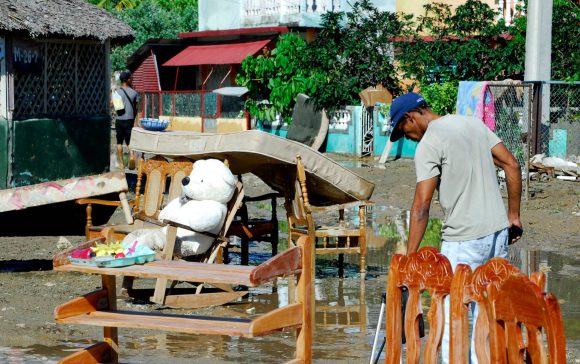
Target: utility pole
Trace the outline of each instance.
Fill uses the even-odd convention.
[[[552,33],[552,14],[553,0],[528,0],[525,57],[525,68],[524,81],[549,81],[551,78],[551,55]]]
[[[541,128],[542,125],[549,125],[550,109],[550,89],[548,84],[543,82],[551,81],[552,14],[553,0],[528,0],[525,55],[525,64],[524,81],[535,82],[533,91],[532,130],[531,154],[536,154],[542,152],[541,143],[542,139],[549,136],[544,136],[542,130],[549,130],[549,128]]]

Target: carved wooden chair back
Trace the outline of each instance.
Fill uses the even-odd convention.
[[[476,324],[475,341],[476,354],[479,362],[483,364],[490,362],[489,351],[489,326],[487,316],[486,303],[483,299],[486,294],[486,287],[492,284],[497,285],[502,283],[512,274],[520,271],[503,258],[494,258],[472,271],[470,267],[464,264],[458,264],[453,277],[451,289],[450,308],[451,315],[450,322],[450,362],[458,361],[469,362],[470,334],[468,328],[469,324],[468,317],[471,303],[476,302],[479,306],[479,312]]]
[[[182,188],[182,179],[190,174],[192,169],[192,161],[185,158],[177,158],[169,163],[164,157],[156,156],[147,160],[140,159],[137,180],[134,211],[136,217],[143,216],[147,218],[156,219],[161,209],[164,202],[164,195],[166,188],[166,182],[169,176],[170,182],[169,191],[166,202],[170,201],[180,196]],[[144,175],[146,179],[145,189],[141,202],[141,195],[140,193]]]
[[[472,271],[467,265],[460,264],[456,267],[452,282],[451,293],[450,362],[468,362],[469,358],[468,309],[471,302],[479,303],[479,312],[475,333],[475,346],[478,363],[503,362],[524,363],[524,351],[528,362],[544,363],[547,357],[542,345],[541,328],[547,333],[549,358],[551,363],[565,363],[565,342],[559,306],[553,295],[542,293],[546,280],[545,274],[541,272],[534,272],[529,279],[516,267],[503,258],[494,258]],[[526,341],[522,333],[522,326],[526,327]]]
[[[419,322],[423,313],[421,298],[423,292],[427,291],[431,295],[430,306],[427,317],[429,325],[429,331],[423,352],[423,363],[436,363],[439,349],[443,335],[444,321],[444,299],[450,292],[452,276],[452,268],[448,259],[432,247],[424,247],[408,256],[397,254],[392,257],[387,281],[386,330],[386,344],[387,350],[385,363],[392,364],[400,364],[402,352],[402,336],[404,327],[406,342],[406,363],[420,363],[421,343],[419,329]],[[402,314],[402,297],[404,288],[408,289],[408,298],[404,318]]]
[[[489,325],[490,341],[490,358],[492,362],[519,363],[566,363],[565,340],[562,318],[558,301],[553,294],[546,294],[524,274],[511,274],[501,285],[488,285],[485,299]],[[546,334],[547,351],[543,344],[542,331]]]

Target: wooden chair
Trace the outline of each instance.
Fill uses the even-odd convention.
[[[494,258],[472,271],[467,265],[459,264],[456,268],[451,287],[450,356],[450,362],[468,362],[469,358],[468,312],[470,302],[476,302],[479,306],[479,313],[476,325],[475,336],[476,355],[479,363],[501,362],[524,363],[524,352],[528,363],[545,363],[549,357],[549,363],[565,363],[565,339],[558,302],[552,294],[543,293],[547,276],[542,272],[533,272],[529,278],[504,258]],[[547,335],[549,356],[545,356],[540,333],[542,327]],[[523,340],[521,326],[526,326],[526,341]]]
[[[167,291],[167,285],[168,281],[165,279],[157,279],[154,293],[150,300],[157,303],[170,307],[177,308],[192,308],[205,307],[215,305],[221,305],[243,296],[249,292],[245,291],[236,291],[229,285],[211,284],[215,287],[223,291],[222,292],[212,293],[200,293],[204,286],[203,282],[197,285],[195,294],[171,294],[176,282],[174,280],[172,287]],[[241,182],[237,182],[235,191],[231,199],[228,204],[228,210],[226,218],[222,227],[215,240],[214,244],[203,254],[197,256],[185,258],[189,261],[205,263],[216,263],[221,264],[223,261],[223,252],[228,244],[227,234],[238,209],[242,204],[244,196],[243,186]],[[193,231],[189,226],[181,225],[171,221],[163,221],[169,225],[166,242],[163,250],[160,255],[160,259],[167,260],[175,259],[177,255],[175,252],[177,227]]]
[[[238,211],[237,219],[233,221],[228,231],[228,235],[234,235],[241,238],[241,265],[248,265],[249,261],[249,240],[271,243],[272,256],[276,255],[278,251],[279,232],[277,212],[277,197],[283,197],[282,194],[275,192],[256,196],[244,196],[242,205]],[[248,212],[248,203],[256,202],[269,201],[271,208],[271,214],[269,218],[250,218]]]
[[[358,201],[353,203],[319,207],[310,205],[306,183],[306,173],[300,155],[296,159],[296,175],[293,191],[285,196],[285,204],[288,220],[288,231],[289,243],[294,242],[300,235],[309,235],[315,243],[315,251],[316,255],[325,254],[339,254],[339,276],[343,277],[343,254],[359,254],[360,272],[363,277],[366,271],[365,207],[370,203],[366,201]],[[313,213],[321,214],[338,213],[338,225],[328,226],[321,226],[314,223]],[[359,218],[358,226],[349,227],[344,218],[344,211],[348,208],[358,208]]]
[[[142,158],[139,161],[135,198],[129,203],[133,208],[133,222],[129,221],[125,224],[115,225],[115,238],[120,241],[133,230],[146,227],[150,220],[156,220],[164,201],[164,194],[166,190],[166,182],[169,176],[170,181],[174,181],[178,183],[170,183],[167,202],[181,195],[181,180],[191,172],[192,166],[192,161],[181,157],[175,159],[171,162],[160,156],[156,156],[146,160]],[[94,205],[121,206],[121,202],[90,198],[76,200],[77,204],[86,205],[86,222],[85,233],[87,241],[99,236],[102,229],[110,225],[92,226],[92,212]],[[143,197],[140,192],[145,179],[145,187]]]
[[[419,321],[423,313],[421,302],[421,294],[425,291],[429,292],[431,297],[428,315],[429,331],[423,352],[423,363],[436,363],[444,327],[444,297],[450,293],[452,274],[452,268],[448,259],[432,247],[424,247],[408,256],[397,254],[392,257],[387,281],[386,308],[386,346],[387,350],[385,363],[392,364],[399,364],[401,359],[403,326],[406,338],[406,363],[420,363],[421,345],[419,331]],[[408,290],[408,298],[406,306],[405,317],[402,317],[402,296],[404,287]]]

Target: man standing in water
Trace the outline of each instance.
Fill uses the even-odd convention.
[[[494,257],[507,257],[509,244],[515,243],[522,235],[520,216],[521,176],[519,164],[497,136],[492,132],[477,118],[459,115],[440,116],[431,111],[422,95],[411,92],[396,98],[390,107],[390,121],[393,128],[390,140],[395,142],[404,135],[408,138],[420,142],[416,148],[415,161],[417,181],[411,212],[407,254],[417,251],[427,226],[432,198],[437,188],[440,205],[444,213],[441,251],[450,261],[453,268],[460,263],[467,264],[473,269]],[[495,165],[503,169],[507,178],[508,207],[507,216],[498,184]],[[445,331],[442,347],[443,360],[448,363],[449,345],[449,303],[447,298]],[[477,362],[472,340],[472,362]],[[477,315],[476,306],[473,317]]]

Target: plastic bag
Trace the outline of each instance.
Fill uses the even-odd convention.
[[[112,95],[113,106],[118,115],[124,113],[125,106],[123,100],[123,98],[116,92],[118,91],[114,91],[113,90]]]

